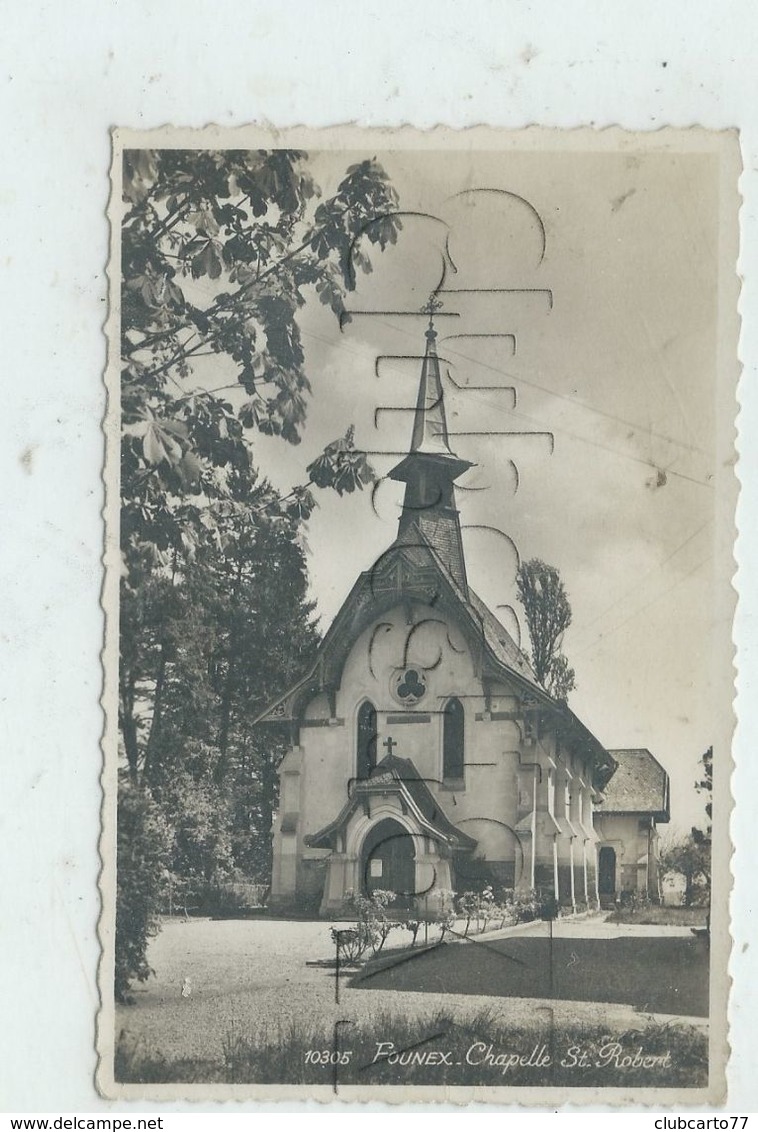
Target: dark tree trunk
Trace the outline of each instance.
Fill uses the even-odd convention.
[[[130,778],[135,785],[138,781],[139,761],[139,750],[137,734],[137,724],[134,715],[134,679],[131,675],[122,687],[121,692],[121,702],[119,712],[119,723],[124,742],[124,746]]]
[[[237,565],[232,604],[226,674],[221,699],[221,716],[217,743],[219,751],[219,756],[214,772],[214,780],[218,786],[224,781],[228,768],[228,748],[236,680],[239,634],[238,630],[239,596],[242,574],[242,564],[241,559]]]
[[[265,875],[270,879],[273,859],[272,833],[273,817],[274,811],[278,801],[278,779],[277,770],[279,762],[279,750],[275,750],[262,754],[261,759],[260,826],[259,837],[262,848],[261,858]]]

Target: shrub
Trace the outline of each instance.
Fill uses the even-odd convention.
[[[542,897],[534,890],[527,890],[516,893],[513,889],[503,889],[501,896],[502,902],[503,924],[506,920],[511,924],[529,922],[540,917],[543,901]]]
[[[440,942],[443,941],[447,932],[453,929],[456,919],[456,914],[454,908],[450,908],[441,912],[438,921],[440,929]]]
[[[532,890],[516,894],[513,889],[500,889],[500,901],[496,900],[492,886],[488,885],[483,890],[481,894],[473,892],[464,893],[457,903],[458,914],[465,918],[464,939],[467,935],[472,921],[476,923],[476,930],[481,933],[485,931],[492,925],[497,930],[523,922],[529,922],[538,918],[543,912],[545,901],[551,894],[544,895]]]
[[[501,904],[496,901],[492,885],[486,885],[481,893],[473,892],[465,892],[459,897],[456,903],[458,914],[466,920],[463,937],[467,939],[472,921],[475,921],[477,932],[481,933],[485,932],[493,921],[499,921],[499,927],[504,926],[506,922],[513,923],[517,921],[512,911],[512,903],[505,901]]]
[[[411,917],[404,921],[401,926],[412,933],[411,947],[415,946],[420,931],[422,926],[433,925],[438,927],[440,932],[439,942],[443,941],[446,933],[452,929],[456,921],[455,902],[455,892],[451,890],[437,890],[435,894],[438,902],[438,910],[419,917]]]
[[[455,891],[451,890],[438,890],[439,907],[439,911],[435,919],[439,926],[440,930],[440,942],[444,941],[445,936],[447,932],[452,930],[456,919],[455,901],[456,895]]]
[[[172,834],[168,824],[147,790],[140,789],[124,777],[119,784],[117,820],[117,886],[115,952],[115,995],[118,1002],[129,1002],[129,987],[134,980],[145,981],[153,973],[146,960],[148,942],[160,929],[160,910],[168,882]]]
[[[492,886],[487,885],[484,889],[480,898],[477,919],[477,925],[479,928],[479,919],[481,916],[481,926],[479,930],[485,932],[496,911],[496,906]]]
[[[457,912],[466,920],[463,936],[467,938],[472,918],[474,918],[478,912],[480,899],[477,893],[470,891],[462,894],[458,899],[456,903]]]
[[[494,906],[492,917],[499,920],[499,930],[507,926],[512,926],[517,922],[515,912],[512,903],[503,902]]]
[[[402,927],[412,933],[411,947],[415,946],[418,934],[419,931],[424,921],[419,919],[409,919],[403,922]]]
[[[269,886],[248,881],[237,874],[234,880],[210,885],[201,893],[199,905],[201,912],[219,918],[236,918],[247,915],[263,907],[269,890]]]
[[[361,959],[367,946],[367,940],[364,933],[357,927],[346,929],[331,928],[331,938],[338,952],[339,957],[343,963],[356,963]]]
[[[619,906],[623,909],[633,912],[643,911],[651,906],[651,899],[647,893],[632,890],[630,891],[621,891],[619,898]]]
[[[370,947],[374,956],[380,953],[390,932],[401,925],[387,916],[387,908],[396,898],[396,893],[386,890],[376,890],[369,896],[352,893],[348,894],[345,903],[345,908],[354,914],[357,920],[355,928],[347,929],[332,929],[332,938],[339,950],[341,957],[347,962],[355,962],[360,960]]]

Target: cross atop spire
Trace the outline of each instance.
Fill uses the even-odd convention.
[[[421,313],[429,314],[429,323],[426,335],[428,339],[432,335],[437,336],[434,330],[433,319],[435,313],[442,308],[443,305],[441,301],[435,297],[435,293],[432,291],[426,304],[421,309]]]

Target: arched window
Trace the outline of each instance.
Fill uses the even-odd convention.
[[[361,706],[358,713],[357,726],[357,763],[356,778],[361,779],[367,779],[376,763],[377,737],[377,713],[372,702],[366,701]]]
[[[464,712],[462,704],[457,698],[452,698],[447,704],[444,710],[443,721],[443,778],[460,780],[464,778]]]

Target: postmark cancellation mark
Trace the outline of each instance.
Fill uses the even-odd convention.
[[[110,1096],[274,1096],[561,1101],[714,1100],[723,1094],[726,1032],[729,771],[732,712],[733,433],[736,375],[736,140],[702,131],[372,134],[354,130],[274,136],[172,131],[115,135],[110,340],[108,645],[99,1084]]]

